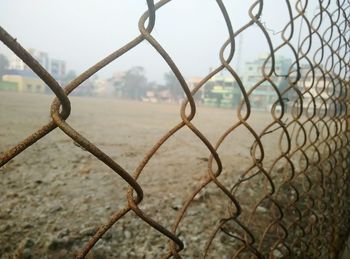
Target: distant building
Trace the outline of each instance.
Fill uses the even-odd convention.
[[[335,87],[340,85],[339,80],[336,76],[332,79],[329,74],[324,74],[321,69],[316,67],[312,68],[307,64],[301,64],[300,67],[301,78],[297,84],[297,86],[303,96],[302,101],[304,110],[309,110],[310,113],[314,108],[318,109],[325,110],[327,105],[327,110],[331,111],[335,109],[341,110],[339,98],[344,97],[345,93],[340,87]],[[295,101],[298,97],[296,95],[294,99]]]
[[[19,56],[14,55],[13,56],[10,60],[9,65],[9,69],[12,70],[26,70],[30,68],[18,57]]]
[[[11,90],[14,90],[20,92],[42,93],[45,93],[46,84],[43,81],[36,77],[27,77],[20,75],[5,75],[1,78],[6,84],[7,82],[7,87],[5,86],[8,89],[9,83],[12,83]],[[2,90],[10,90],[6,89],[2,88]]]
[[[249,89],[254,86],[257,82],[263,78],[263,74],[264,64],[266,61],[265,72],[268,73],[271,68],[271,58],[266,62],[268,56],[265,54],[261,54],[256,60],[245,63],[245,68],[243,77],[243,81],[246,89]],[[287,74],[290,66],[292,63],[291,59],[280,56],[276,56],[275,59],[274,74],[272,75],[278,78],[274,78],[274,82],[278,84]]]
[[[48,53],[40,51],[33,49],[28,49],[28,51],[41,65],[44,68],[57,80],[59,80],[63,79],[66,75],[66,62],[62,60],[54,59],[49,57]],[[9,69],[10,70],[14,70],[31,71],[31,70],[18,56],[14,55],[13,56],[10,60]]]
[[[48,53],[34,50],[33,48],[31,53],[37,60],[46,70],[50,70],[50,61]]]
[[[0,90],[11,91],[18,91],[18,84],[14,82],[12,82],[0,80]]]
[[[264,71],[263,71],[265,62],[266,62],[265,71],[267,74],[271,68],[271,57],[266,63],[267,56],[268,55],[262,55],[255,60],[254,61],[246,62],[243,77],[243,83],[247,92],[251,89],[264,78]],[[266,81],[264,81],[253,91],[249,97],[251,108],[260,109],[268,109],[272,104],[278,100],[276,92],[270,83]],[[292,63],[291,59],[286,58],[282,56],[275,56],[275,63],[274,72],[271,77],[273,81],[277,88],[282,84],[286,84],[286,76],[288,73],[289,68]]]
[[[201,89],[201,97],[202,101],[205,105],[219,107],[235,107],[242,101],[243,95],[238,83],[232,75],[217,74],[210,79]],[[270,83],[266,81],[257,86],[257,88],[249,95],[250,105],[252,109],[268,109],[278,99],[275,91]],[[252,62],[246,62],[244,74],[241,77],[244,88],[247,92],[255,86],[264,78],[263,71],[264,64],[267,58],[267,55],[262,55]],[[286,83],[287,82],[286,77],[289,68],[292,62],[290,59],[279,56],[275,58],[275,72],[271,77],[277,88]],[[265,70],[268,72],[269,67],[269,62],[267,62]]]
[[[60,60],[56,59],[51,59],[49,71],[52,76],[57,80],[61,80],[65,77],[66,73],[66,65],[65,61]]]
[[[188,79],[187,78],[186,82],[188,86],[191,91],[201,82],[202,78],[198,77],[192,77]]]
[[[186,80],[186,82],[190,90],[191,91],[197,87],[200,82],[201,82],[203,78],[197,77],[191,77]],[[202,86],[196,93],[193,97],[197,103],[202,101],[201,90],[204,87]],[[185,93],[183,93],[184,99],[185,97]]]
[[[114,86],[110,80],[102,79],[97,79],[93,81],[93,83],[94,95],[102,97],[113,97],[115,92]]]
[[[152,90],[148,90],[147,92],[146,90],[146,94],[145,97],[142,97],[142,101],[145,102],[149,102],[154,103],[158,102],[157,95],[156,96],[156,91]]]
[[[174,99],[172,94],[170,90],[164,86],[155,84],[156,85],[151,86],[145,93],[145,95],[141,98],[143,102],[147,102],[156,103],[156,102],[169,103],[174,102]]]
[[[8,69],[2,78],[2,82],[0,85],[0,90],[9,90],[9,86],[13,91],[25,92],[44,93],[47,89],[47,88],[44,82],[16,55],[14,55],[10,60]],[[28,49],[28,51],[41,65],[45,69],[59,82],[65,81],[66,71],[66,65],[65,61],[60,60],[56,59],[50,59],[48,53],[39,51],[34,49]]]
[[[35,50],[36,49],[28,49],[28,51],[41,65],[43,67],[48,71],[50,70],[50,60],[48,54],[48,53]],[[13,55],[10,60],[9,69],[12,70],[31,70],[18,56],[14,55]]]
[[[227,107],[225,108],[235,107],[239,102],[241,98],[241,95],[237,84],[232,76],[215,75],[202,87],[201,94],[202,100],[204,104],[208,106],[221,107]]]

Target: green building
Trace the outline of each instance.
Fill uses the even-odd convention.
[[[241,94],[238,86],[233,77],[216,75],[209,80],[204,86],[202,93],[202,99],[204,104],[208,106],[217,107],[231,108],[236,106],[239,102],[241,98]]]
[[[15,82],[4,81],[0,80],[0,90],[5,91],[18,91],[18,84]]]
[[[249,97],[251,108],[261,110],[269,110],[271,105],[277,101],[278,97],[276,92],[271,84],[266,80],[264,82],[259,84]],[[244,86],[247,92],[254,87],[255,87],[257,83],[261,81],[264,77],[263,71],[265,62],[268,58],[268,54],[263,54],[253,61],[245,62],[245,68],[243,78]],[[274,72],[270,78],[273,81],[277,88],[283,87],[284,88],[288,87],[288,83],[286,77],[289,69],[292,63],[291,59],[280,56],[276,56],[275,61]],[[266,64],[265,72],[269,71],[271,66],[271,60],[270,58]],[[288,93],[282,97],[287,97]]]

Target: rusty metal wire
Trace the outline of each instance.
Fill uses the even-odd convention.
[[[114,213],[108,222],[100,227],[92,238],[81,250],[77,258],[84,258],[102,236],[125,215],[132,211],[141,219],[169,239],[169,252],[165,257],[180,258],[185,245],[178,235],[178,229],[196,195],[212,183],[229,199],[227,215],[217,220],[203,252],[203,257],[208,256],[219,233],[225,233],[232,242],[232,258],[316,258],[325,257],[338,258],[345,247],[350,229],[350,201],[349,175],[350,161],[349,124],[350,50],[350,2],[345,0],[329,1],[312,1],[317,10],[311,9],[309,0],[283,1],[289,16],[283,30],[276,32],[263,21],[264,11],[264,0],[256,0],[249,9],[249,21],[241,28],[234,28],[224,2],[220,0],[216,1],[226,24],[228,36],[219,53],[220,65],[201,80],[191,92],[180,70],[164,48],[152,34],[157,11],[172,0],[161,0],[155,4],[152,0],[147,0],[148,9],[139,19],[140,34],[127,44],[100,61],[62,88],[54,78],[4,29],[0,26],[0,40],[30,67],[50,88],[56,96],[50,108],[52,120],[15,146],[0,155],[0,167],[5,164],[49,133],[57,128],[111,169],[129,184],[125,206]],[[127,171],[65,121],[71,113],[69,94],[91,76],[138,45],[146,40],[166,62],[177,78],[186,97],[180,108],[181,120],[162,137],[146,154],[133,173]],[[191,194],[178,212],[171,229],[166,228],[144,212],[139,206],[143,199],[143,190],[138,181],[145,167],[160,147],[178,131],[185,127],[191,130],[194,138],[198,138],[210,152],[206,177]],[[236,110],[238,122],[226,129],[214,144],[192,122],[196,115],[195,95],[200,92],[208,81],[223,70],[228,71],[239,87],[242,98]],[[237,36],[254,26],[260,30],[268,46],[268,54],[259,74],[260,78],[254,85],[244,85],[242,79],[231,65],[235,56]],[[231,134],[243,128],[255,139],[250,148],[251,162],[237,180],[233,180],[230,187],[220,181],[223,166],[218,150]],[[249,122],[252,112],[252,95],[267,83],[276,95],[275,102],[270,111],[272,122],[259,132]],[[292,54],[293,61],[286,76],[276,73],[276,55],[287,48]],[[266,160],[264,141],[272,133],[278,139],[278,155],[270,164]],[[288,81],[288,86],[281,90],[275,82],[278,75]],[[276,46],[271,39],[276,36],[280,37],[282,43]],[[246,200],[248,187],[256,193]]]

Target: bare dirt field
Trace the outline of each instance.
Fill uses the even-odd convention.
[[[122,178],[89,153],[82,149],[60,130],[56,129],[0,169],[0,258],[72,258],[84,245],[95,232],[97,227],[107,222],[110,216],[127,202],[126,193],[128,186]],[[111,99],[71,97],[72,111],[67,121],[75,129],[110,156],[126,170],[132,173],[155,142],[180,121],[180,105],[170,104],[154,104]],[[146,166],[138,181],[144,192],[144,198],[139,207],[165,227],[170,229],[184,201],[207,174],[209,150],[192,131],[184,127],[165,143]],[[109,230],[93,249],[92,258],[158,258],[167,254],[169,240],[137,217],[130,211]],[[0,92],[0,152],[7,150],[50,120],[49,107],[54,96]],[[186,248],[180,253],[186,258],[196,258],[200,256],[208,238],[228,209],[228,198],[213,184],[209,184],[191,205],[179,227],[177,233],[184,242]],[[223,173],[218,177],[229,190],[238,178],[253,163],[248,151],[255,140],[246,128],[240,126],[225,141],[218,150],[223,166]],[[236,110],[208,108],[199,106],[195,117],[192,122],[210,141],[214,145],[222,134],[237,121]],[[230,258],[230,238],[226,235],[220,232],[214,242],[212,252],[208,258]],[[270,113],[254,112],[248,121],[257,133],[273,121]],[[276,158],[278,152],[276,136],[266,137],[265,154],[269,159]]]

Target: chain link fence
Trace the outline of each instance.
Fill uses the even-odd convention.
[[[199,194],[212,185],[224,195],[224,199],[216,202],[225,204],[227,213],[216,219],[201,255],[210,257],[220,234],[225,234],[230,240],[228,255],[235,258],[339,258],[344,250],[350,229],[349,201],[350,195],[349,182],[350,152],[348,118],[350,66],[350,1],[312,1],[313,9],[310,1],[282,1],[289,18],[281,31],[273,31],[264,20],[265,10],[264,0],[256,0],[249,9],[249,21],[238,29],[231,25],[230,13],[223,1],[217,0],[217,5],[226,23],[228,37],[220,49],[218,58],[221,64],[208,73],[191,91],[181,72],[167,52],[152,34],[156,21],[157,11],[172,0],[160,0],[156,4],[151,0],[147,0],[148,9],[139,20],[140,34],[125,45],[94,65],[63,87],[4,29],[0,26],[0,40],[30,67],[50,88],[56,96],[50,108],[51,121],[19,143],[0,155],[0,167],[4,166],[9,161],[54,130],[61,130],[71,139],[120,176],[129,186],[125,206],[114,213],[107,223],[99,227],[88,243],[81,249],[77,258],[84,258],[107,231],[127,214],[131,212],[168,239],[168,253],[162,256],[180,258],[186,241],[179,235],[179,226],[185,219],[189,208]],[[133,172],[127,171],[114,160],[76,130],[66,120],[71,112],[69,95],[91,76],[144,41],[148,41],[164,60],[176,76],[186,97],[181,106],[179,122],[158,140],[145,155]],[[182,128],[188,128],[210,153],[206,175],[180,207],[170,229],[147,214],[141,207],[144,197],[143,189],[138,180],[149,161],[155,159],[156,152]],[[197,101],[196,97],[201,93],[210,79],[222,71],[228,72],[235,82],[240,94],[240,103],[235,109],[237,122],[225,129],[216,141],[211,141],[195,124]],[[253,25],[260,30],[268,47],[261,71],[257,71],[256,82],[250,85],[245,85],[240,75],[231,65],[237,57],[237,38]],[[219,150],[232,134],[243,129],[254,139],[248,151],[249,157],[246,169],[228,184],[221,181],[224,170]],[[253,108],[257,93],[264,87],[274,94],[272,105],[268,107],[271,121],[265,128],[258,130],[251,123],[252,114],[258,112]],[[285,74],[277,74],[276,56],[283,48],[291,53],[292,62]],[[264,147],[272,140],[276,153],[271,160]],[[280,37],[281,44],[275,45],[271,37]],[[276,84],[282,80],[284,85]]]

